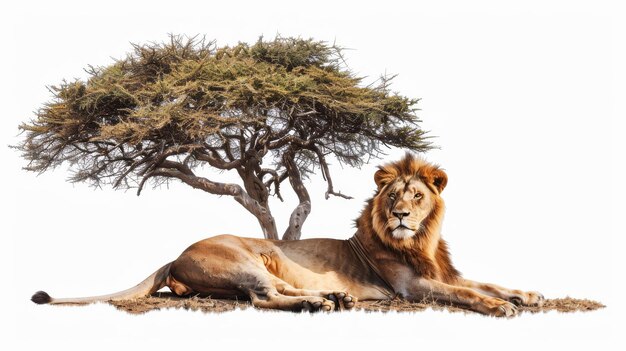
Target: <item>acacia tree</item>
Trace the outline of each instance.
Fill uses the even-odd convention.
[[[177,180],[212,194],[229,195],[257,218],[266,238],[278,239],[277,227],[268,204],[269,195],[281,198],[281,184],[288,179],[299,200],[282,239],[299,239],[302,226],[311,208],[310,198],[302,179],[319,169],[327,184],[326,199],[331,195],[350,198],[334,189],[327,158],[331,155],[341,163],[359,167],[371,156],[377,157],[384,147],[393,146],[419,151],[430,148],[414,112],[417,101],[389,91],[390,78],[384,77],[367,86],[347,68],[338,47],[319,41],[279,37],[270,42],[260,39],[253,45],[242,43],[232,47],[217,47],[213,41],[171,35],[169,42],[133,46],[132,53],[106,67],[88,67],[86,80],[65,81],[50,88],[54,98],[42,106],[31,121],[20,126],[25,133],[25,139],[16,147],[28,162],[25,170],[42,172],[67,162],[72,173],[69,181],[89,183],[94,186],[108,184],[116,188],[137,188],[138,195],[148,181],[156,186],[172,180]],[[242,185],[216,182],[198,174],[205,165],[221,170],[234,170],[241,177]]]

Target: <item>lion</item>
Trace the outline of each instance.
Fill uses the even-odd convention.
[[[165,286],[178,296],[198,294],[230,298],[239,297],[248,298],[257,308],[297,311],[330,311],[352,309],[358,300],[376,300],[400,298],[412,301],[432,300],[455,305],[488,315],[509,317],[518,314],[517,306],[541,306],[545,298],[540,293],[509,289],[492,284],[477,282],[463,278],[452,264],[446,243],[440,234],[445,206],[441,194],[448,182],[448,176],[440,167],[408,152],[401,160],[381,166],[374,174],[376,191],[356,221],[356,233],[348,240],[325,239],[321,238],[292,241],[247,238],[230,235],[220,235],[200,241],[190,246],[174,261],[166,264],[136,286],[127,290],[107,295],[78,298],[52,298],[42,290],[33,295],[32,301],[39,304],[83,304],[101,301],[121,300],[147,297]]]

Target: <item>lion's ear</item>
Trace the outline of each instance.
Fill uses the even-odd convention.
[[[380,168],[379,170],[375,172],[374,177],[375,182],[378,188],[378,190],[382,189],[385,185],[392,181],[395,177],[396,176],[383,168]]]
[[[431,182],[433,186],[437,189],[439,194],[441,193],[446,186],[448,181],[448,179],[447,175],[444,171],[439,169],[435,169],[431,174]]]

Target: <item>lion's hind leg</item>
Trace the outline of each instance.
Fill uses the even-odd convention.
[[[276,290],[268,289],[270,290],[258,291],[250,291],[249,293],[252,303],[255,307],[267,309],[274,309],[290,311],[310,311],[308,312],[324,311],[329,312],[335,310],[335,303],[331,300],[315,296],[289,296],[278,293]]]
[[[190,294],[194,291],[188,286],[180,282],[173,277],[174,276],[169,275],[166,279],[165,284],[169,289],[177,295],[180,296],[185,296]]]
[[[296,289],[280,279],[266,272],[260,270],[257,277],[259,278],[254,286],[246,289],[252,303],[255,307],[267,309],[274,309],[299,312],[303,311],[312,312],[322,311],[327,312],[333,311],[340,308],[350,308],[354,306],[355,299],[343,292],[323,291],[300,289]]]
[[[318,290],[302,289],[296,288],[285,282],[277,278],[274,279],[274,284],[278,292],[284,295],[300,297],[305,296],[313,296],[326,298],[332,300],[335,304],[336,308],[343,310],[344,309],[352,309],[357,301],[357,298],[344,291],[328,290]]]

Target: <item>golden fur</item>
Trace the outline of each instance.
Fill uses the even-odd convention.
[[[352,308],[358,299],[385,299],[395,296],[418,301],[429,298],[462,306],[487,314],[498,316],[511,316],[517,312],[514,304],[535,305],[543,302],[541,294],[503,288],[492,284],[480,283],[462,278],[451,262],[446,243],[441,237],[440,230],[443,218],[444,204],[441,194],[447,184],[447,174],[440,168],[408,153],[402,160],[382,166],[375,174],[376,192],[356,221],[357,230],[352,240],[314,239],[294,241],[284,241],[244,238],[228,235],[216,236],[193,244],[174,261],[164,266],[137,286],[122,292],[100,296],[83,298],[53,299],[43,292],[36,293],[32,300],[38,303],[87,303],[95,301],[127,299],[148,295],[165,286],[178,295],[201,294],[223,297],[247,296],[256,307],[289,310],[327,311]],[[360,243],[366,258],[353,247],[354,240]]]

